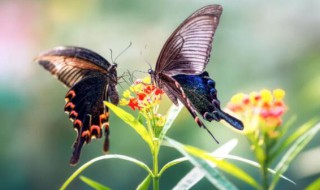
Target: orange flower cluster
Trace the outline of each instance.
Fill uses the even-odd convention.
[[[145,78],[136,80],[131,87],[127,90],[123,92],[123,97],[120,101],[120,105],[125,106],[129,106],[133,110],[138,110],[140,115],[144,117],[147,123],[148,130],[154,137],[158,137],[162,130],[166,120],[166,117],[158,113],[157,112],[161,98],[164,92],[151,83],[150,76]]]
[[[276,128],[282,124],[282,115],[286,112],[287,108],[283,100],[285,95],[285,91],[281,89],[277,89],[272,91],[264,89],[259,92],[254,92],[247,94],[240,93],[233,96],[227,106],[227,108],[242,120],[245,126],[244,133],[251,133],[257,130],[258,127],[269,134],[270,137],[275,137],[279,135]]]
[[[161,96],[164,92],[151,83],[150,77],[147,77],[142,80],[140,79],[136,80],[132,86],[131,85],[130,90],[127,90],[123,92],[123,97],[120,101],[120,105],[125,106],[123,105],[127,105],[133,110],[145,110],[153,107],[159,104],[160,99],[161,101]]]

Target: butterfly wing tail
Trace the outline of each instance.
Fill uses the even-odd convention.
[[[244,127],[242,121],[239,120],[232,116],[227,113],[223,112],[222,110],[218,110],[217,113],[220,118],[224,120],[228,123],[235,128],[239,130],[243,130]]]

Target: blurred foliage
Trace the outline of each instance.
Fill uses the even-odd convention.
[[[75,134],[67,117],[63,112],[64,96],[67,89],[31,60],[39,53],[60,45],[76,45],[92,49],[110,60],[110,47],[116,56],[132,41],[132,47],[117,60],[119,67],[119,76],[128,69],[147,71],[149,62],[154,66],[158,55],[166,39],[181,22],[194,11],[204,5],[215,3],[220,4],[225,8],[215,37],[214,48],[207,70],[217,83],[218,95],[223,106],[232,95],[240,91],[247,92],[263,88],[281,88],[286,90],[286,101],[289,108],[287,118],[296,115],[298,125],[320,113],[320,73],[320,32],[320,2],[316,0],[281,2],[275,0],[262,2],[247,1],[235,2],[219,0],[215,1],[169,0],[159,1],[133,0],[129,1],[95,0],[81,0],[77,1],[65,0],[1,0],[0,5],[0,86],[1,154],[0,163],[2,170],[0,178],[4,189],[57,189],[74,170],[68,163]],[[117,189],[130,189],[132,184],[138,185],[146,176],[142,169],[138,170],[132,165],[115,161],[100,162],[82,174]],[[142,140],[132,131],[128,130],[120,120],[111,113],[111,153],[124,153],[150,164],[149,156],[144,147],[137,146]],[[206,133],[195,126],[187,111],[183,110],[168,135],[178,141],[211,151],[218,147]],[[233,137],[241,138],[236,154],[251,158],[246,140],[218,123],[211,123],[214,133],[222,143]],[[281,183],[279,189],[302,189],[319,177],[319,171],[310,175],[302,175],[303,171],[292,168],[284,174],[297,182],[296,186],[286,183]],[[162,189],[172,188],[185,174],[191,166],[183,164],[163,175]],[[94,141],[83,149],[82,163],[102,154],[102,141]],[[159,159],[160,165],[180,155],[169,149],[164,149]],[[319,160],[319,155],[311,155],[306,165],[312,165]],[[206,188],[210,184],[203,179],[194,189]],[[312,141],[307,148],[311,149],[319,146],[319,141]],[[80,188],[83,183],[79,180],[72,184],[72,189]],[[248,167],[247,172],[258,175],[256,169]],[[236,185],[247,189],[244,183],[235,180]],[[127,86],[123,83],[119,87],[120,94]],[[138,77],[146,74],[140,73]]]

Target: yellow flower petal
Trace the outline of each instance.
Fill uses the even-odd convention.
[[[285,91],[281,89],[275,89],[274,91],[273,89],[273,94],[276,101],[280,101],[284,98],[285,94]]]
[[[128,105],[129,102],[130,101],[123,98],[121,98],[119,102],[119,105],[123,106]]]
[[[271,103],[273,98],[270,90],[264,89],[260,91],[262,101],[266,103]]]
[[[143,83],[146,84],[151,84],[151,77],[149,75],[147,78],[146,76],[143,80]]]
[[[243,98],[244,100],[245,94],[241,93],[237,93],[239,94],[235,94],[231,99],[231,103],[234,104],[238,104],[242,103]]]
[[[130,96],[130,91],[129,90],[125,90],[123,93],[123,97],[125,98],[129,98]]]

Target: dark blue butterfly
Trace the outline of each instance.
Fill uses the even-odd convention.
[[[217,121],[224,120],[237,129],[242,130],[243,126],[242,122],[221,110],[219,101],[217,98],[217,92],[214,80],[210,78],[208,73],[204,70],[209,61],[214,35],[217,28],[222,11],[221,5],[208,5],[198,10],[185,20],[173,33],[166,42],[161,52],[157,61],[155,70],[148,70],[151,75],[152,79],[159,88],[163,89],[174,104],[178,105],[178,100],[180,100],[191,114],[198,125],[205,128],[213,136],[197,115],[198,112],[205,120],[211,121],[213,120]]]
[[[74,165],[78,162],[83,144],[90,142],[92,138],[102,138],[102,130],[104,126],[105,136],[104,151],[108,151],[109,147],[109,125],[108,120],[109,116],[108,109],[103,103],[104,100],[112,102],[114,104],[118,104],[119,98],[116,88],[117,80],[116,64],[111,64],[101,56],[90,50],[78,47],[58,47],[41,55],[35,60],[69,88],[70,88],[65,97],[66,102],[64,110],[69,114],[69,118],[73,123],[74,128],[77,132],[77,137],[73,147],[74,149],[70,164]]]

